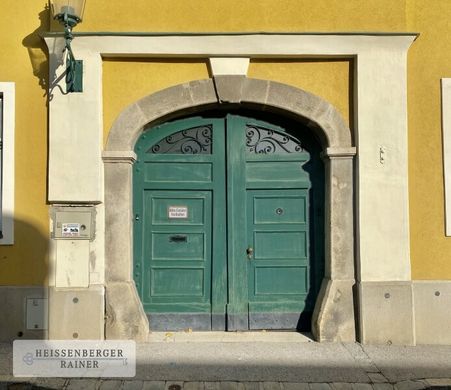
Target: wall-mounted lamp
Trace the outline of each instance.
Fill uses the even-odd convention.
[[[76,60],[71,49],[71,42],[73,38],[72,30],[82,19],[86,0],[50,0],[53,17],[57,20],[64,26],[65,38],[66,64],[66,92],[83,92],[83,86],[82,77],[83,75],[83,62],[80,60]]]

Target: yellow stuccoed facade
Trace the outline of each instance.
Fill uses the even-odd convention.
[[[124,2],[96,2],[88,0],[83,23],[76,27],[77,32],[115,31],[120,32],[237,32],[241,31],[294,32],[350,32],[361,31],[384,32],[417,32],[421,34],[409,50],[408,59],[409,181],[411,255],[412,279],[451,280],[451,239],[445,237],[444,228],[445,223],[440,98],[440,77],[451,77],[451,46],[448,21],[451,14],[451,3],[446,0],[407,0],[403,1],[383,0],[337,2],[328,0],[300,1],[267,0],[256,2],[248,0],[230,0],[217,2],[169,0],[162,2],[136,1],[132,4]],[[45,0],[27,2],[27,6],[11,0],[4,0],[0,14],[0,81],[14,81],[16,85],[15,171],[15,245],[0,247],[0,285],[41,285],[46,284],[49,228],[47,197],[47,93],[48,67],[45,46],[38,34],[59,27],[50,19]],[[108,59],[103,62],[103,81],[104,143],[114,119],[127,106],[142,97],[169,86],[209,77],[207,60],[129,59]],[[332,103],[353,128],[352,89],[354,66],[352,59],[339,58],[331,60],[251,61],[247,76],[283,82],[309,91]]]

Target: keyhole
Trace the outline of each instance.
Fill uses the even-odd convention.
[[[277,208],[276,211],[277,216],[278,215],[282,215],[283,213],[283,209],[281,208]]]

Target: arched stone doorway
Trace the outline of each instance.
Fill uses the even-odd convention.
[[[135,160],[134,145],[144,128],[150,123],[162,122],[181,115],[220,106],[241,106],[264,111],[269,111],[291,117],[304,123],[314,131],[320,139],[325,166],[325,274],[316,303],[312,321],[312,331],[318,341],[355,341],[355,322],[353,290],[354,280],[354,252],[353,157],[355,150],[352,145],[351,133],[334,107],[316,96],[291,86],[269,81],[251,79],[239,76],[221,76],[211,80],[202,80],[172,87],[146,97],[124,110],[115,122],[111,130],[103,157],[105,165],[105,181],[106,295],[107,315],[106,338],[123,338],[146,339],[148,331],[148,323],[133,281],[132,258],[132,164]]]

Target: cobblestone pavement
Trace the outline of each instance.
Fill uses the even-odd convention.
[[[416,390],[429,389],[440,390],[451,389],[451,379],[428,379],[404,381],[393,383],[316,383],[272,382],[235,382],[231,381],[215,382],[195,382],[161,381],[121,380],[77,379],[69,379],[59,378],[47,379],[41,378],[37,379],[20,381],[15,378],[10,380],[0,381],[0,390],[89,390]]]
[[[12,347],[8,344],[0,344],[0,390],[132,390],[317,390],[394,390],[451,389],[451,346],[364,346],[357,343],[346,344],[336,343],[286,343],[282,342],[252,343],[174,343],[155,342],[136,344],[137,357],[136,376],[132,378],[21,378],[12,376]]]

